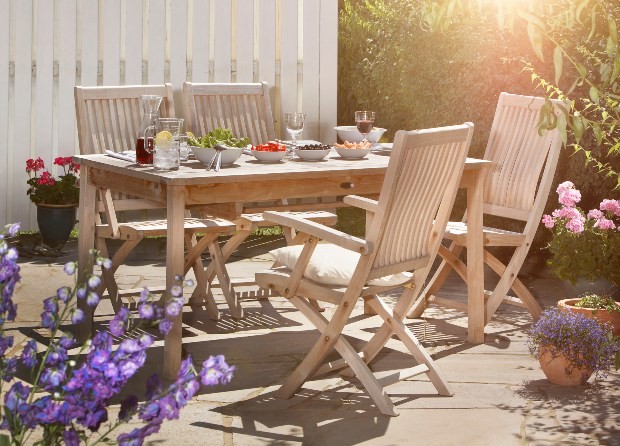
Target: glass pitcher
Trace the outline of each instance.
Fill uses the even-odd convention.
[[[154,130],[157,135],[154,142],[153,165],[155,169],[162,170],[175,170],[179,168],[180,162],[180,151],[179,136],[182,131],[184,120],[180,118],[160,118],[155,120]],[[170,135],[162,135],[162,132],[168,132]]]
[[[140,97],[140,102],[143,115],[141,124],[138,132],[136,144],[136,161],[141,166],[149,166],[153,165],[153,136],[147,136],[147,130],[155,125],[156,120],[159,118],[159,108],[163,98],[162,96],[152,95],[144,95]]]

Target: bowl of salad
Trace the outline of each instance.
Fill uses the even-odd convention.
[[[197,159],[204,164],[209,164],[216,154],[215,145],[219,145],[227,148],[221,152],[221,166],[228,166],[234,164],[239,158],[245,149],[249,147],[249,138],[245,137],[241,138],[234,137],[230,129],[218,128],[201,137],[188,136],[188,144]]]
[[[254,157],[260,162],[273,163],[279,162],[285,158],[286,154],[286,148],[284,145],[273,142],[268,142],[268,143],[255,146],[252,147],[251,152]]]

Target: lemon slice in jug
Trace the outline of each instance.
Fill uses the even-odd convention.
[[[173,135],[168,131],[163,130],[155,135],[154,141],[155,145],[170,145],[173,140]]]

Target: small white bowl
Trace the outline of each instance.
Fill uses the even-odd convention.
[[[338,138],[342,141],[357,142],[363,142],[364,136],[358,131],[356,126],[338,126],[333,128],[337,131]],[[367,134],[366,139],[371,142],[377,143],[381,137],[387,130],[383,128],[375,128],[371,132]]]
[[[238,148],[232,147],[227,149],[223,151],[222,150],[221,163],[222,166],[228,166],[234,164],[239,158],[243,152],[244,148]],[[212,159],[216,152],[214,148],[204,148],[191,146],[192,151],[197,159],[204,164],[208,164]]]
[[[337,152],[342,158],[349,159],[361,159],[367,156],[370,152],[372,148],[362,148],[358,149],[354,148],[348,148],[334,147]]]
[[[315,161],[322,160],[330,153],[331,149],[321,150],[306,150],[296,149],[295,152],[298,157],[304,160],[313,160]]]
[[[261,162],[272,163],[276,163],[281,161],[286,155],[286,151],[266,151],[252,150],[251,152],[254,157]]]

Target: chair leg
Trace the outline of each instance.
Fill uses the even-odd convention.
[[[206,273],[199,254],[204,250],[199,246],[195,235],[186,235],[186,242],[188,250],[188,254],[185,265],[185,273],[187,273],[189,264],[193,260],[192,268],[196,277],[196,286],[189,300],[190,306],[200,306],[204,301],[207,309],[207,316],[212,320],[220,320],[221,316],[219,310],[212,294],[210,291]],[[208,245],[208,240],[214,238],[206,234],[202,239],[206,239],[201,245]],[[198,255],[195,254],[199,251]]]
[[[535,320],[539,318],[543,310],[530,292],[515,274],[513,282],[511,286],[517,297],[521,300]],[[485,250],[484,255],[484,260],[494,271],[498,275],[503,278],[506,274],[508,268],[492,254]],[[494,297],[492,295],[489,301]],[[488,316],[490,318],[492,314]]]
[[[119,311],[122,306],[122,301],[120,297],[118,285],[114,276],[115,272],[124,261],[129,253],[134,249],[141,240],[140,238],[135,240],[128,240],[123,243],[115,253],[112,258],[112,268],[109,270],[104,270],[102,273],[104,280],[104,284],[102,290],[108,289],[108,291],[114,311]],[[97,249],[107,254],[107,247],[104,239],[98,239],[97,244]]]
[[[238,319],[243,318],[243,311],[236,293],[232,285],[227,271],[225,267],[225,261],[216,239],[207,245],[212,259],[211,265],[214,265],[215,273],[218,278],[222,291],[231,311],[232,316]]]
[[[398,416],[393,403],[375,376],[367,366],[360,358],[358,354],[346,339],[339,333],[333,341],[333,346],[354,371],[356,376],[360,380],[382,414],[390,416]],[[300,312],[306,316],[310,321],[322,334],[322,339],[324,334],[328,329],[330,322],[313,308],[309,302],[302,298],[294,295],[290,300]],[[276,393],[276,397],[282,397],[286,383]],[[323,343],[321,339],[314,347]],[[298,369],[304,364],[305,358],[298,368]],[[290,398],[294,392],[284,398]],[[310,356],[314,348],[313,348],[306,358]],[[299,385],[298,389],[305,380],[305,378]]]
[[[444,259],[424,290],[420,295],[416,302],[415,302],[411,311],[408,315],[409,318],[417,318],[421,316],[425,308],[425,297],[428,295],[434,295],[441,287],[443,285],[449,274],[452,266]],[[448,248],[443,247],[443,245],[439,245],[439,255],[443,252],[447,252],[451,254],[455,257],[459,256],[463,249],[463,247],[452,242]]]

